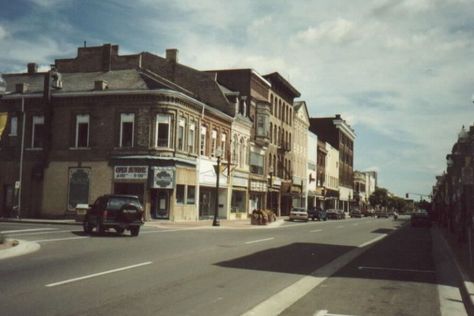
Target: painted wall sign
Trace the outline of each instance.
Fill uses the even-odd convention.
[[[175,185],[175,178],[176,168],[174,167],[152,167],[153,173],[152,181],[150,187],[153,188],[169,189],[173,189]]]

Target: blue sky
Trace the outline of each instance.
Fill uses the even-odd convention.
[[[250,67],[262,74],[278,71],[301,92],[311,116],[329,116],[339,112],[356,130],[355,168],[359,170],[378,170],[379,184],[400,196],[407,192],[430,193],[436,175],[445,169],[445,155],[451,148],[462,125],[470,126],[473,122],[474,106],[471,101],[474,90],[474,11],[470,0],[363,0],[341,1],[336,0],[300,1],[219,1],[203,0],[165,1],[143,0],[130,1],[108,0],[95,1],[49,0],[2,1],[0,12],[0,72],[25,71],[27,62],[38,62],[44,70],[57,58],[75,57],[77,48],[85,41],[90,46],[106,43],[120,44],[120,54],[147,51],[163,56],[165,48],[179,48],[181,62],[197,69]]]

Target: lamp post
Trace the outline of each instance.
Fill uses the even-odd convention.
[[[217,159],[216,176],[215,200],[215,211],[212,226],[220,226],[219,220],[218,219],[219,199],[219,188],[220,168],[220,160],[222,155],[222,151],[220,147],[218,147],[215,154]]]

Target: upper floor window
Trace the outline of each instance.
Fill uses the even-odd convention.
[[[238,147],[239,145],[237,135],[234,135],[232,145],[232,158],[231,158],[233,163],[236,164],[237,164],[238,160]]]
[[[89,114],[78,114],[80,115],[76,115],[76,128],[75,147],[78,148],[85,148],[89,147],[89,130],[90,118]]]
[[[221,135],[221,153],[224,160],[228,159],[227,158],[226,151],[226,135],[227,134],[223,133]]]
[[[264,173],[264,165],[265,167],[264,160],[264,156],[254,152],[251,152],[250,155],[250,168],[252,173],[263,175]]]
[[[186,119],[182,117],[179,118],[178,127],[178,150],[184,151],[185,149],[185,139]]]
[[[32,121],[32,138],[31,147],[34,148],[43,148],[44,144],[44,116],[33,116]]]
[[[119,146],[122,147],[133,147],[134,143],[134,126],[135,114],[133,113],[122,113],[120,119],[120,133]]]
[[[270,129],[269,133],[270,137],[270,143],[274,142],[273,141],[273,125],[270,121]]]
[[[9,136],[17,136],[18,124],[18,117],[16,116],[12,116],[10,120],[10,129]]]
[[[158,114],[157,117],[156,138],[156,147],[165,147],[169,148],[171,145],[170,137],[171,131],[171,115],[167,114]]]
[[[239,167],[242,169],[246,161],[245,160],[246,149],[245,142],[244,138],[241,138],[240,143],[240,148],[239,146],[240,151],[239,158]]]
[[[212,130],[211,139],[211,156],[214,157],[215,157],[217,148],[217,130],[213,129],[215,130]]]
[[[201,127],[200,144],[200,155],[205,156],[206,154],[206,146],[207,132],[207,128],[203,126]]]
[[[195,151],[194,147],[195,141],[195,125],[194,121],[191,121],[189,126],[188,135],[188,152],[190,153],[194,153]]]

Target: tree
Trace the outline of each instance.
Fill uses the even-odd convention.
[[[370,203],[372,207],[381,206],[387,206],[388,204],[388,193],[387,189],[383,188],[376,188],[374,192],[370,195],[369,200]]]

